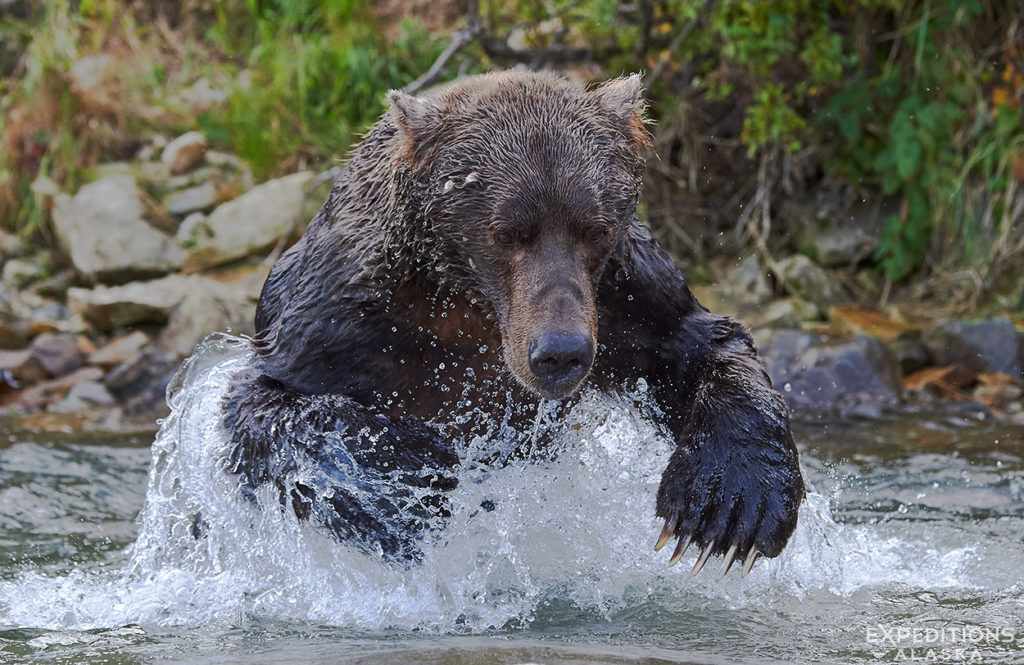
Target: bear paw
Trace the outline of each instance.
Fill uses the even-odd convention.
[[[673,566],[694,542],[703,549],[691,572],[696,576],[712,554],[723,554],[725,558],[719,574],[723,578],[736,558],[744,558],[743,573],[747,574],[759,556],[775,557],[780,553],[795,529],[799,505],[805,492],[795,448],[787,430],[760,440],[740,440],[732,435],[691,437],[673,453],[661,482],[657,499],[657,515],[665,519],[664,528],[654,550],[660,550],[674,534],[680,539],[668,563]]]

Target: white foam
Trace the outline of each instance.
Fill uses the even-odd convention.
[[[282,510],[271,492],[261,498],[263,509],[240,497],[236,479],[223,472],[226,443],[218,411],[232,375],[252,359],[246,341],[221,335],[204,343],[168,389],[172,410],[154,442],[148,494],[140,519],[140,530],[126,569],[81,571],[57,578],[31,573],[0,583],[0,622],[7,625],[78,630],[127,625],[197,625],[236,621],[245,615],[375,630],[393,628],[438,631],[480,631],[530,619],[545,602],[566,601],[585,611],[607,615],[635,601],[680,605],[680,598],[719,599],[732,607],[764,606],[781,596],[801,598],[810,593],[848,597],[863,588],[894,583],[926,588],[978,586],[975,546],[935,542],[927,525],[909,525],[900,533],[879,525],[841,526],[832,521],[826,498],[812,492],[802,509],[800,524],[790,545],[778,560],[760,561],[746,580],[735,572],[717,582],[714,561],[696,579],[687,575],[687,562],[668,570],[666,551],[655,555],[651,546],[661,526],[653,515],[654,495],[671,447],[656,429],[633,412],[596,395],[586,397],[568,418],[582,427],[565,435],[554,462],[513,464],[489,471],[465,471],[452,495],[453,515],[439,536],[424,545],[424,562],[408,567],[385,562],[336,542]],[[205,538],[192,537],[194,514],[202,514]],[[491,513],[478,509],[485,498],[497,505]]]

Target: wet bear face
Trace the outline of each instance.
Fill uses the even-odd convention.
[[[622,239],[635,214],[646,142],[639,76],[620,79],[590,91],[560,79],[525,79],[499,74],[491,77],[491,85],[465,90],[455,85],[433,98],[416,98],[394,92],[390,98],[400,129],[409,139],[409,158],[425,192],[422,214],[423,242],[449,279],[493,316],[501,330],[504,361],[519,383],[544,398],[561,399],[575,391],[587,377],[597,352],[596,284],[608,256]]]

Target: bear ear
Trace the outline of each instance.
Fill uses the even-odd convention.
[[[628,76],[608,81],[595,89],[590,93],[599,99],[603,107],[612,113],[614,117],[625,120],[637,115],[643,121],[645,104],[642,93],[643,89],[640,75],[635,73]]]
[[[589,93],[596,97],[601,105],[618,123],[624,135],[629,138],[637,150],[637,154],[641,155],[652,146],[651,137],[646,128],[646,103],[644,99],[641,77],[638,73],[606,82]]]
[[[431,135],[441,122],[442,108],[440,104],[436,99],[419,97],[408,94],[398,90],[391,90],[387,96],[387,100],[396,118],[400,128],[416,143]]]

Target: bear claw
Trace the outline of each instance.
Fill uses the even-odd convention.
[[[685,536],[680,538],[675,549],[669,561],[669,566],[671,566],[678,562],[679,560],[685,553],[692,541],[692,534],[688,534]]]
[[[692,570],[691,571],[691,576],[696,576],[704,566],[714,550],[715,542],[713,538],[705,547],[696,561]]]
[[[675,531],[678,520],[678,515],[676,514],[666,519],[664,527],[656,544],[653,551],[657,552],[661,550]]]
[[[751,549],[746,558],[742,569],[742,573],[744,577],[748,575],[760,553],[756,547]]]
[[[760,553],[756,546],[752,547],[746,554],[740,552],[738,543],[733,543],[725,553],[723,564],[719,571],[718,580],[723,579],[727,574],[736,560],[743,559],[742,572],[743,578],[749,574]],[[676,530],[679,519],[678,513],[665,519],[664,527],[654,548],[656,552],[662,550]],[[691,532],[680,536],[668,563],[669,567],[674,566],[682,557],[692,543],[694,534]],[[696,576],[706,564],[715,548],[715,542],[713,538],[702,550],[691,572],[691,576]]]
[[[718,579],[723,579],[728,572],[734,560],[738,547],[738,545],[734,542],[726,553],[724,562],[720,570]]]

